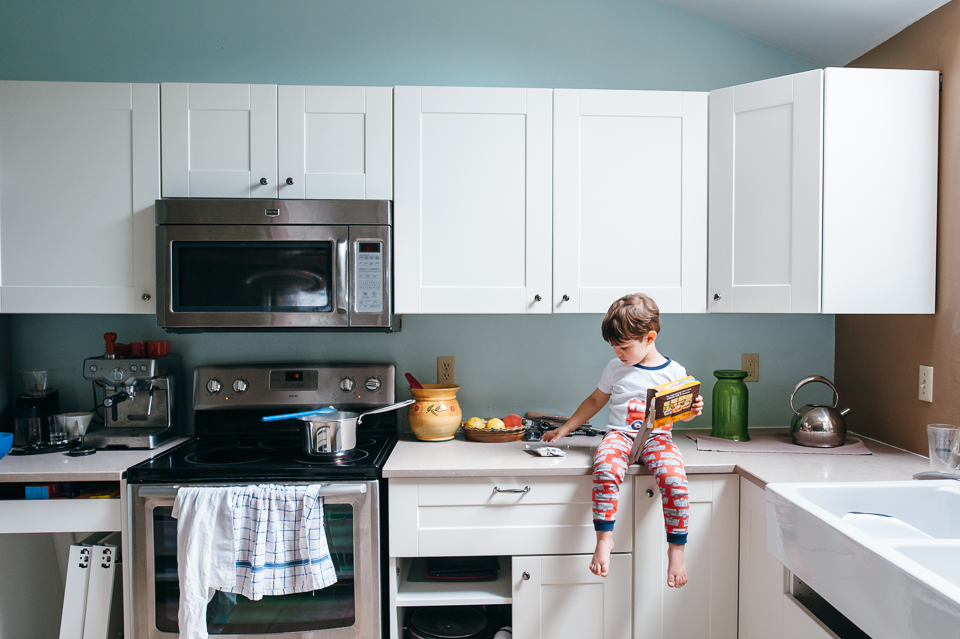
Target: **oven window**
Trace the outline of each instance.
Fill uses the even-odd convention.
[[[324,504],[324,525],[330,552],[337,575],[337,584],[311,592],[278,596],[265,596],[257,602],[239,595],[216,592],[207,607],[207,626],[210,635],[257,635],[334,629],[352,626],[355,622],[354,543],[354,521],[352,505],[346,504]],[[177,521],[171,515],[173,507],[158,507],[153,510],[156,626],[161,632],[178,633],[179,589],[176,552],[176,537]]]
[[[332,312],[333,298],[333,241],[260,242],[172,242],[173,312]]]

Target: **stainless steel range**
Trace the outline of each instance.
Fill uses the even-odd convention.
[[[193,387],[196,438],[127,471],[133,517],[132,560],[134,626],[137,637],[169,638],[178,636],[179,586],[177,568],[177,522],[170,513],[179,487],[190,485],[322,484],[324,527],[338,579],[335,585],[308,593],[268,597],[257,601],[217,592],[206,608],[210,636],[267,638],[282,634],[288,639],[374,639],[382,636],[385,557],[380,547],[381,503],[385,503],[385,490],[381,489],[381,469],[396,441],[396,412],[375,413],[362,420],[353,450],[326,458],[304,454],[296,420],[263,422],[262,417],[278,413],[304,411],[331,405],[342,411],[363,411],[394,404],[395,370],[391,364],[259,364],[199,367],[194,373]]]

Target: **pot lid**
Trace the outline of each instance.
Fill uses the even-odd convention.
[[[411,616],[410,622],[411,628],[422,636],[432,639],[468,639],[478,636],[485,628],[487,624],[486,616],[480,611],[475,608],[463,606],[438,606],[417,608]]]

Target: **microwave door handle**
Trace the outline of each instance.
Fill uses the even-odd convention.
[[[337,256],[336,260],[337,280],[336,292],[337,304],[337,313],[342,314],[347,313],[348,299],[348,270],[347,266],[348,244],[348,240],[337,240]]]

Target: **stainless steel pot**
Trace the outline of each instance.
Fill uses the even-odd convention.
[[[346,411],[327,412],[318,414],[300,415],[296,417],[300,422],[301,442],[304,453],[309,456],[328,457],[348,454],[356,446],[356,430],[364,416],[391,411],[413,404],[415,400],[412,399],[361,413]]]
[[[790,405],[795,414],[791,427],[792,439],[795,444],[811,447],[835,447],[843,445],[845,441],[846,429],[844,417],[851,409],[837,410],[838,398],[838,393],[834,385],[827,379],[821,376],[811,376],[800,380],[790,395]],[[802,386],[813,382],[821,382],[830,387],[833,392],[833,406],[819,405],[805,405],[798,410],[794,408],[793,401],[795,395]]]

